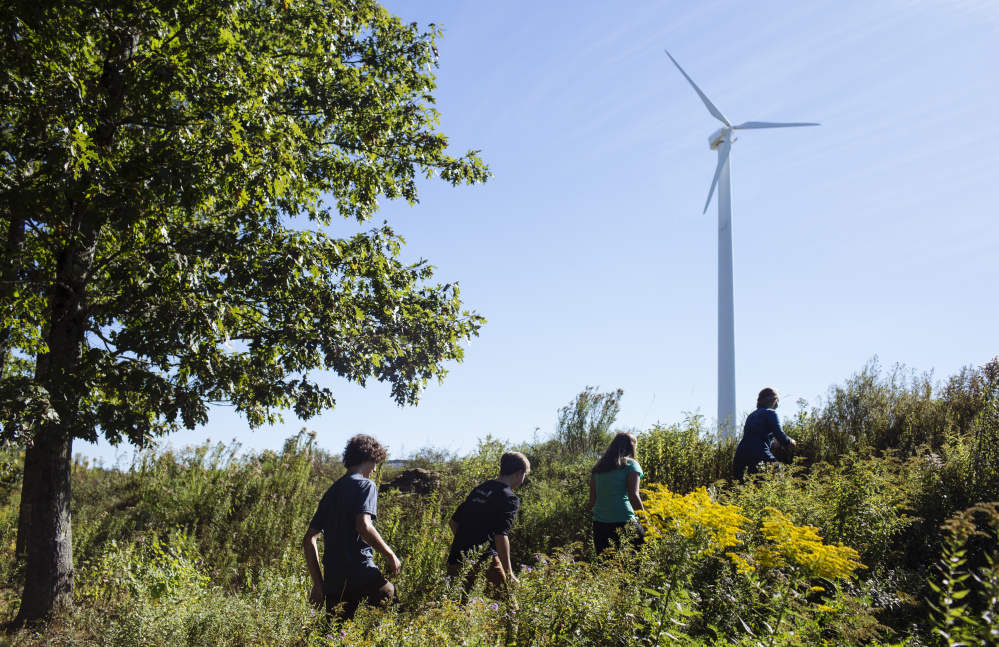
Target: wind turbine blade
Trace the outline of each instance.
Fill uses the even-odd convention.
[[[790,127],[813,126],[819,126],[819,123],[782,123],[760,122],[745,122],[745,123],[732,127],[735,129],[752,129],[771,128]]]
[[[706,213],[711,201],[714,192],[719,180],[723,167],[728,161],[732,142],[731,137],[731,128],[726,133],[726,137],[720,149],[719,159],[704,209],[702,213]]]
[[[670,54],[668,51],[664,50],[670,59],[688,81],[700,97],[711,114],[726,125],[730,127],[732,125],[720,111],[708,98],[700,89],[696,84]]]

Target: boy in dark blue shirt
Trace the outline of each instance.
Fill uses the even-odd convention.
[[[385,559],[389,575],[398,574],[402,563],[380,536],[371,521],[377,517],[377,486],[369,477],[379,463],[387,458],[387,452],[372,436],[356,435],[346,445],[343,460],[347,473],[333,484],[323,496],[303,540],[304,555],[313,585],[310,601],[318,607],[325,601],[327,612],[332,614],[340,604],[339,616],[344,619],[352,619],[362,599],[373,605],[383,604],[395,598],[395,589],[373,562],[373,551],[377,550]],[[324,552],[321,572],[316,539],[321,533],[324,538]]]
[[[519,499],[512,491],[522,485],[530,471],[530,462],[521,452],[507,452],[501,457],[500,474],[497,478],[483,483],[473,489],[448,522],[454,537],[448,557],[447,572],[453,578],[462,572],[461,561],[463,557],[474,559],[476,563],[468,573],[464,585],[466,591],[473,585],[476,574],[482,567],[486,568],[487,591],[493,598],[503,591],[507,582],[517,582],[512,569],[508,534],[519,509]]]

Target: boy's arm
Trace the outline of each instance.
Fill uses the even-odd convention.
[[[355,530],[372,548],[382,554],[386,561],[387,570],[390,575],[395,575],[401,570],[401,561],[383,540],[377,530],[371,522],[371,515],[367,513],[356,514]]]
[[[451,530],[452,534],[452,535],[456,535],[458,528],[458,523],[454,520],[453,516],[448,522],[449,529]]]
[[[511,562],[509,537],[506,535],[496,535],[494,538],[497,552],[500,562],[507,576],[508,581],[514,583],[520,582],[514,575]]]
[[[321,531],[309,527],[303,539],[302,545],[305,559],[310,577],[313,583],[313,587],[309,599],[312,604],[319,606],[323,604],[324,598],[323,582],[318,553],[317,542],[317,538]]]
[[[589,505],[591,509],[595,507],[597,499],[597,495],[595,477],[591,474],[589,481]]]

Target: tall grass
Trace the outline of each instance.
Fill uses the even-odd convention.
[[[240,455],[241,445],[204,444],[179,450],[150,450],[138,455],[128,472],[87,468],[78,460],[73,471],[74,512],[74,557],[78,563],[87,562],[111,539],[157,537],[172,529],[182,529],[196,541],[199,551],[212,567],[212,580],[239,587],[251,577],[255,568],[275,561],[302,535],[324,487],[311,476],[318,468],[311,437],[301,432],[286,442],[283,451]]]
[[[586,481],[598,447],[569,449],[557,436],[515,446],[487,436],[465,457],[426,448],[410,462],[438,473],[441,487],[425,495],[388,490],[380,493],[378,529],[404,562],[396,582],[400,604],[387,609],[365,609],[348,626],[332,627],[305,604],[308,586],[299,543],[321,494],[344,470],[334,455],[316,446],[314,436],[303,432],[288,440],[281,452],[242,453],[237,443],[146,451],[126,471],[76,462],[73,472],[74,555],[77,572],[77,611],[45,626],[6,637],[10,644],[179,645],[201,644],[404,645],[449,644],[586,645],[719,644],[932,644],[942,639],[947,613],[972,614],[975,622],[957,622],[970,635],[990,637],[988,598],[995,585],[995,538],[969,531],[969,513],[942,529],[943,522],[980,501],[998,501],[999,361],[967,370],[940,384],[897,367],[885,373],[872,362],[812,408],[803,403],[784,420],[785,429],[800,442],[797,454],[741,486],[728,480],[734,443],[719,443],[698,415],[641,432],[639,449],[646,482],[667,488],[674,502],[709,497],[712,505],[659,505],[664,530],[639,551],[628,549],[608,560],[593,554]],[[527,453],[534,469],[521,490],[522,510],[511,534],[513,561],[521,581],[511,604],[483,598],[481,581],[468,599],[445,577],[443,564],[450,541],[446,520],[473,486],[496,475],[500,455],[511,448]],[[0,617],[15,615],[21,575],[12,551],[17,516],[18,448],[0,449],[0,519]],[[789,558],[776,562],[765,556],[780,554],[773,509],[780,511],[781,526],[808,546],[848,546],[866,567],[837,579],[815,574]],[[727,518],[737,543],[707,552],[696,538]],[[962,605],[938,592],[944,577],[960,577]],[[929,570],[942,556],[954,574]]]

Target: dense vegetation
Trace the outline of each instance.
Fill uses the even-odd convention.
[[[73,470],[73,520],[77,612],[6,637],[11,644],[199,645],[287,644],[330,645],[618,645],[681,644],[726,645],[999,644],[997,532],[999,489],[999,359],[941,381],[897,367],[885,372],[873,361],[811,408],[802,400],[783,422],[799,445],[785,465],[741,486],[727,481],[734,443],[717,443],[699,415],[639,432],[651,538],[642,549],[599,560],[593,553],[586,500],[588,468],[605,442],[621,395],[588,389],[564,410],[554,436],[518,447],[534,464],[511,541],[520,579],[514,605],[496,604],[476,590],[466,602],[445,577],[443,564],[449,542],[446,518],[473,485],[494,475],[506,443],[487,437],[465,457],[425,448],[409,463],[439,473],[439,487],[430,494],[382,491],[377,526],[405,564],[396,581],[401,603],[386,610],[363,610],[352,624],[332,628],[306,605],[307,583],[299,542],[321,493],[342,471],[336,448],[322,449],[323,437],[303,431],[279,452],[242,454],[238,445],[206,444],[181,450],[147,450],[125,471],[76,460]],[[15,617],[22,575],[14,556],[21,462],[18,447],[9,445],[0,456],[0,619]],[[375,477],[387,482],[393,473],[387,466]]]

